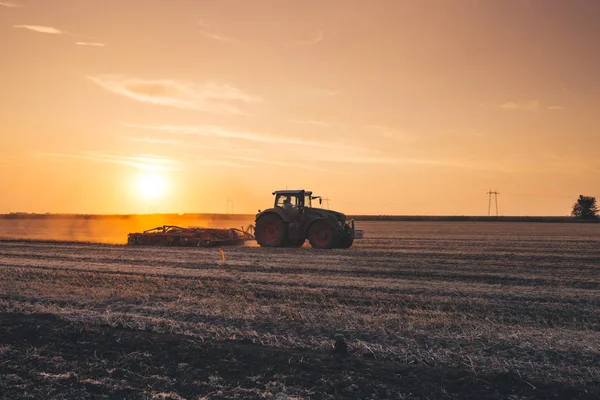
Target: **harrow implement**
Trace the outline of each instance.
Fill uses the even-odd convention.
[[[232,245],[240,245],[255,238],[253,232],[254,228],[251,224],[245,229],[240,229],[234,228],[226,229],[195,227],[184,228],[172,225],[165,225],[151,229],[146,230],[141,233],[129,233],[127,241],[128,245],[172,246],[195,246],[202,247]]]

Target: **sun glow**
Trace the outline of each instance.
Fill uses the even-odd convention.
[[[141,197],[145,199],[156,199],[164,196],[166,191],[167,184],[164,176],[157,174],[149,174],[151,173],[139,176],[136,181],[135,187],[137,194]]]

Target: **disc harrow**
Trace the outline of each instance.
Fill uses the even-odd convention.
[[[255,240],[254,232],[254,227],[250,225],[244,229],[231,228],[227,229],[196,227],[191,227],[185,228],[172,225],[165,225],[147,230],[140,233],[132,233],[128,234],[128,245],[171,246],[194,246],[201,247],[235,245],[241,245],[248,241]]]

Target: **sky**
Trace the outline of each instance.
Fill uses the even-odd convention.
[[[254,213],[273,204],[273,190],[304,188],[330,199],[328,207],[350,214],[451,215],[488,215],[488,190],[497,190],[500,215],[568,215],[578,195],[600,196],[600,39],[600,2],[594,0],[412,1],[380,0],[237,0],[0,0],[0,212],[105,213],[225,213],[230,199],[236,213]]]

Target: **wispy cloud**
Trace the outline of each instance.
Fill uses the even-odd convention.
[[[60,30],[53,27],[34,25],[14,25],[14,28],[25,29],[41,33],[52,34],[63,34],[64,32]]]
[[[226,36],[217,34],[217,33],[206,31],[202,31],[202,29],[199,33],[203,36],[208,38],[211,39],[223,42],[236,42],[239,40]]]
[[[23,163],[23,158],[22,156],[12,155],[8,155],[4,154],[0,159],[0,168],[18,167],[19,166]]]
[[[540,103],[536,100],[527,100],[525,101],[511,102],[507,102],[501,105],[500,107],[505,110],[526,111],[540,109]]]
[[[269,160],[264,158],[259,158],[239,156],[224,156],[224,157],[247,162],[254,163],[262,164],[273,165],[291,168],[296,168],[309,170],[314,171],[336,173],[340,173],[340,172],[316,166],[309,164],[298,164],[292,163],[285,161]]]
[[[308,39],[296,41],[295,44],[300,45],[305,45],[303,46],[317,44],[323,41],[324,39],[324,32],[322,31],[318,31],[314,36]]]
[[[397,129],[392,127],[382,125],[370,124],[362,126],[366,129],[377,134],[380,138],[402,141],[414,141],[417,139],[415,136],[404,133]]]
[[[183,144],[183,142],[179,140],[163,139],[158,138],[142,137],[127,137],[126,140],[139,143],[158,144],[177,144],[175,145]]]
[[[76,41],[76,45],[82,46],[101,47],[105,47],[106,45],[105,43],[97,42],[82,42],[78,41],[77,43]]]
[[[339,93],[338,91],[330,89],[316,88],[318,89],[313,89],[313,92],[317,95],[327,97],[332,97],[338,95]]]
[[[15,3],[4,1],[0,1],[0,7],[16,8],[20,7],[20,5]]]
[[[311,125],[321,127],[330,127],[334,125],[333,123],[323,121],[315,120],[300,120],[292,119],[288,121],[296,124],[307,125]]]
[[[156,171],[180,170],[180,162],[169,158],[158,157],[151,155],[144,155],[128,156],[117,154],[90,152],[80,152],[76,153],[40,153],[41,156],[65,158],[71,158],[110,163],[125,165],[133,168]]]
[[[311,159],[322,162],[333,163],[364,164],[375,164],[398,165],[404,164],[427,165],[446,165],[449,163],[441,160],[418,158],[395,157],[383,156],[374,157],[370,156],[363,156],[359,155],[355,156],[347,156],[343,154],[331,154],[333,155],[311,157]]]
[[[211,136],[230,139],[240,139],[249,141],[273,144],[280,144],[300,146],[305,146],[342,149],[346,147],[339,144],[315,141],[285,136],[277,136],[256,132],[236,130],[213,125],[193,126],[161,125],[150,125],[126,123],[122,123],[123,126],[133,128],[150,130],[176,134],[181,134],[205,136]]]
[[[213,166],[217,166],[237,168],[254,168],[253,166],[232,161],[227,160],[213,159],[204,157],[200,157],[192,156],[187,159],[191,159],[194,164]]]
[[[216,29],[214,26],[214,24],[202,19],[198,21],[199,30],[199,34],[210,39],[222,42],[240,42],[238,39],[217,33]]]
[[[186,150],[195,149],[206,151],[215,151],[219,152],[224,151],[231,151],[247,153],[253,153],[259,151],[259,149],[246,146],[241,147],[237,141],[229,141],[225,138],[216,138],[207,144],[207,141],[200,137],[198,137],[198,141],[188,140],[183,140],[164,138],[149,137],[123,137],[122,140],[138,143],[143,143],[153,145],[171,145],[185,148]]]
[[[129,78],[116,75],[100,75],[87,77],[93,82],[114,93],[142,102],[159,105],[196,110],[220,114],[247,114],[240,108],[240,104],[257,104],[261,99],[227,83],[209,82],[198,84],[183,81],[165,80],[149,80],[134,78]]]
[[[548,110],[563,110],[566,108],[563,106],[557,105],[553,105],[548,107]]]

